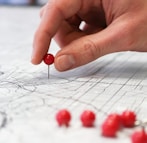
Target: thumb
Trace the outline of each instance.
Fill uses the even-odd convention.
[[[57,54],[55,58],[55,65],[56,69],[60,71],[64,71],[78,67],[86,64],[93,61],[102,56],[107,54],[121,51],[125,51],[131,48],[131,42],[129,42],[133,40],[129,39],[133,36],[129,36],[132,34],[131,25],[129,26],[128,22],[127,22],[124,21],[119,23],[113,24],[109,26],[105,29],[95,34],[90,35],[82,37],[73,41],[65,47],[60,50]]]

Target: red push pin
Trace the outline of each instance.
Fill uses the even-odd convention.
[[[143,127],[143,129],[139,131],[135,131],[131,136],[131,139],[132,143],[147,143],[147,135],[144,129]]]
[[[102,131],[102,135],[106,137],[116,137],[116,134],[120,127],[120,125],[119,120],[117,120],[113,118],[107,118],[103,123],[101,127]]]
[[[134,127],[136,119],[136,115],[133,111],[127,110],[126,110],[122,113],[121,117],[122,123],[124,127]]]
[[[102,133],[103,136],[108,137],[116,137],[117,131],[120,129],[121,125],[121,118],[119,114],[115,113],[111,113],[111,115],[110,113],[104,121],[101,127]]]
[[[80,118],[82,123],[84,127],[92,127],[94,125],[95,117],[96,119],[95,114],[95,113],[89,110],[86,110],[82,113]]]
[[[116,123],[118,126],[118,131],[120,129],[122,125],[121,116],[119,114],[115,113],[110,113],[112,114],[109,114],[105,121],[108,120],[113,120],[115,124]]]
[[[49,78],[49,65],[50,65],[54,63],[54,56],[51,54],[46,54],[43,59],[44,63],[48,65],[48,80]]]
[[[60,126],[61,126],[65,125],[66,127],[69,126],[69,123],[71,119],[71,115],[69,111],[65,109],[63,109],[59,111],[56,115],[56,119],[59,125]]]

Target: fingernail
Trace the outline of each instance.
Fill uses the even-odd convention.
[[[75,60],[73,56],[69,55],[62,55],[64,56],[59,56],[56,60],[56,61],[58,65],[59,70],[61,70],[62,71],[71,69],[75,64]]]

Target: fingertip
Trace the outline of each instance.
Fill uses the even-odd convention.
[[[42,52],[37,51],[34,47],[32,52],[31,59],[31,63],[35,65],[37,65],[41,63],[42,62],[41,53]]]
[[[43,61],[41,61],[34,57],[35,58],[31,58],[31,62],[33,65],[37,65],[41,63]]]
[[[34,36],[33,47],[31,58],[31,62],[32,64],[37,65],[41,63],[45,54],[48,52],[48,48],[50,44],[50,40],[46,34],[45,34],[41,31],[37,30]]]
[[[75,58],[74,59],[73,55],[61,55],[55,58],[55,68],[59,71],[64,71],[69,70],[75,67],[76,63]]]
[[[31,63],[35,65],[38,65],[40,62],[37,57],[36,54],[34,46],[33,45],[33,49],[31,57]]]

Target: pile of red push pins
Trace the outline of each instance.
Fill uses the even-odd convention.
[[[108,115],[104,121],[101,126],[101,130],[102,136],[107,137],[116,137],[118,131],[122,130],[122,128],[131,128],[135,127],[135,122],[137,121],[136,116],[136,115],[133,111],[127,110],[121,113],[123,114],[113,113]],[[80,119],[82,123],[83,127],[94,127],[94,123],[96,119],[96,116],[94,112],[90,110],[86,110],[81,114]],[[71,115],[69,111],[65,109],[61,109],[63,110],[59,110],[56,115],[56,120],[59,126],[64,126],[68,127],[70,123],[71,119]],[[141,124],[141,129],[137,131],[136,131],[131,135],[131,139],[132,143],[147,143],[147,134],[145,131],[144,127]]]
[[[116,137],[118,131],[119,131],[123,128],[131,128],[135,127],[135,122],[137,121],[136,116],[136,115],[133,111],[127,110],[126,110],[121,114],[113,113],[108,115],[104,121],[101,126],[101,131],[103,136],[108,137]],[[96,116],[94,112],[89,110],[86,110],[81,114],[80,119],[81,121],[83,126],[86,127],[93,127],[96,119]],[[71,115],[69,111],[65,109],[61,109],[56,115],[56,119],[58,123],[59,126],[64,126],[68,127],[71,119]],[[132,143],[147,143],[147,134],[145,131],[144,126],[140,125],[141,127],[142,128],[138,131],[136,131],[131,135],[131,139]],[[51,54],[46,54],[44,57],[44,63],[48,65],[48,66],[54,63],[54,56]],[[48,78],[49,76],[49,69],[48,71]]]

